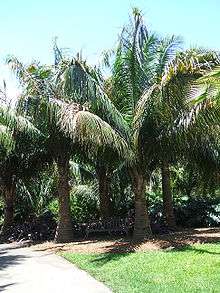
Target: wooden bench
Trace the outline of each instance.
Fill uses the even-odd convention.
[[[128,218],[124,218],[112,217],[114,218],[104,219],[99,219],[101,220],[91,222],[86,225],[85,234],[86,239],[90,233],[95,233],[106,232],[110,234],[110,235],[113,233],[119,232],[123,233],[127,235],[129,231],[130,227],[130,223]]]

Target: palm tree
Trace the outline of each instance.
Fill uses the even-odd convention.
[[[146,236],[151,234],[150,221],[146,206],[146,186],[149,182],[151,174],[157,161],[157,157],[154,157],[155,147],[159,150],[153,139],[158,130],[154,128],[158,123],[160,113],[163,112],[165,117],[165,109],[155,107],[160,95],[160,86],[162,77],[167,64],[174,58],[179,42],[178,38],[172,37],[169,39],[162,40],[149,33],[144,23],[140,11],[133,9],[133,20],[130,26],[123,29],[115,55],[115,60],[112,67],[112,75],[111,98],[124,117],[130,130],[129,143],[135,155],[135,159],[129,167],[129,171],[132,181],[133,190],[135,197],[135,216],[134,239],[141,240]],[[145,134],[143,136],[143,124],[148,127],[144,129]],[[168,118],[163,122],[168,124]],[[150,101],[146,107],[146,103],[150,98]],[[148,111],[148,115],[146,115],[146,108]]]
[[[55,239],[58,242],[68,242],[73,240],[73,230],[70,209],[69,162],[72,154],[79,152],[96,153],[105,149],[112,150],[120,156],[128,153],[127,145],[121,134],[124,130],[121,116],[112,104],[110,100],[104,95],[97,80],[99,77],[95,70],[86,65],[79,57],[68,60],[61,56],[54,66],[49,67],[32,64],[26,67],[21,64],[15,57],[8,62],[16,72],[24,88],[20,102],[20,106],[24,114],[31,116],[34,123],[42,132],[47,138],[45,142],[49,153],[50,153],[57,165],[58,173],[58,185],[59,219]],[[99,118],[95,113],[101,113],[103,119]],[[115,130],[109,125],[112,124]]]
[[[112,68],[112,72],[110,92],[111,99],[117,108],[123,115],[129,129],[129,144],[134,154],[133,162],[129,164],[128,168],[132,183],[132,187],[135,198],[135,214],[134,237],[135,240],[141,240],[146,236],[151,234],[150,221],[146,206],[146,200],[145,196],[146,190],[146,185],[149,181],[150,175],[150,170],[149,163],[143,152],[143,145],[140,141],[136,144],[134,140],[135,136],[135,126],[134,124],[137,106],[142,94],[149,84],[150,78],[153,78],[150,61],[152,57],[151,53],[155,51],[156,39],[153,35],[150,36],[143,22],[141,13],[137,9],[133,9],[133,20],[130,26],[124,28],[121,35],[118,46],[115,53],[115,59]],[[150,62],[144,64],[142,60],[147,60]]]
[[[146,121],[141,117],[142,120],[139,125],[140,129],[140,134],[148,143],[153,141],[154,149],[150,150],[152,158],[161,165],[162,183],[164,211],[167,226],[175,230],[176,225],[173,209],[172,196],[170,180],[170,164],[179,160],[185,154],[193,150],[188,147],[187,141],[185,135],[186,133],[195,144],[196,136],[200,133],[202,129],[198,127],[199,121],[195,124],[197,131],[193,130],[194,129],[183,124],[181,120],[185,114],[191,112],[192,106],[188,100],[187,90],[194,81],[208,71],[214,66],[219,63],[219,58],[216,53],[203,50],[192,49],[184,52],[178,53],[172,61],[167,63],[163,70],[162,76],[157,78],[162,81],[158,85],[157,98],[148,91],[143,99],[139,109],[142,114],[145,112]],[[149,126],[155,130],[150,131]],[[152,106],[147,106],[148,102]],[[140,122],[140,115],[138,119]]]
[[[124,28],[120,37],[118,46],[115,55],[112,71],[111,99],[123,115],[130,129],[130,135],[129,139],[130,145],[135,155],[135,159],[129,169],[133,184],[133,189],[135,196],[135,211],[136,215],[135,219],[134,236],[135,239],[143,239],[147,234],[151,234],[149,218],[146,207],[145,190],[151,174],[156,167],[160,166],[162,170],[164,207],[167,224],[170,226],[175,226],[175,220],[173,212],[172,197],[170,185],[170,176],[169,165],[178,158],[179,151],[184,149],[184,145],[183,141],[178,133],[177,120],[185,113],[189,113],[190,109],[190,105],[186,100],[189,84],[219,62],[218,56],[212,52],[199,52],[195,50],[191,50],[184,53],[177,53],[181,43],[179,38],[174,36],[165,39],[157,37],[149,32],[144,24],[141,12],[134,8],[133,13],[133,20],[130,26]]]
[[[34,147],[34,141],[40,134],[38,130],[32,125],[28,119],[20,115],[19,114],[16,109],[12,109],[11,107],[3,104],[0,108],[0,119],[2,124],[1,128],[7,130],[7,136],[3,131],[1,134],[1,146],[5,146],[1,153],[2,155],[0,166],[1,189],[4,201],[4,220],[2,228],[3,234],[9,227],[13,225],[14,217],[14,200],[16,191],[16,187],[17,179],[20,178],[26,174],[25,170],[30,163],[30,160],[33,155],[36,145]],[[38,163],[40,159],[38,151]],[[2,133],[5,135],[2,138]],[[33,170],[33,164],[32,167]]]

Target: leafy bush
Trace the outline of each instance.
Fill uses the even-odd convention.
[[[216,226],[220,225],[220,196],[216,195],[197,195],[195,191],[191,196],[180,195],[174,194],[173,198],[174,206],[174,210],[176,221],[178,226],[187,228],[206,227]],[[148,193],[147,197],[149,202],[149,210],[152,224],[165,225],[165,220],[163,216],[163,206],[161,190],[158,189]]]
[[[41,216],[48,212],[48,206],[55,197],[56,191],[56,179],[55,175],[52,170],[48,170],[45,172],[40,172],[37,177],[30,179],[32,180],[24,181],[20,180],[17,185],[16,195],[15,200],[15,222],[22,223],[31,219],[40,217]]]
[[[197,196],[193,196],[195,197],[190,197],[181,202],[181,204],[175,206],[175,210],[176,220],[178,225],[184,227],[205,227],[218,226],[220,223],[220,197]]]
[[[71,211],[73,219],[77,222],[86,222],[99,216],[98,201],[98,194],[97,187],[94,185],[78,185],[73,188],[71,192]]]
[[[59,199],[55,198],[48,204],[48,210],[52,215],[55,220],[58,221],[58,200]]]

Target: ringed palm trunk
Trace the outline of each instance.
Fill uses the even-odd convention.
[[[131,170],[132,184],[133,190],[135,198],[135,220],[134,227],[133,240],[136,241],[141,241],[152,234],[149,217],[146,199],[145,194],[147,181],[145,177],[142,173],[138,168],[134,168]]]
[[[163,201],[163,205],[164,213],[166,224],[169,228],[175,229],[176,227],[176,223],[174,214],[173,203],[171,187],[170,180],[170,173],[169,164],[167,161],[163,160],[161,169],[162,179],[162,187]]]
[[[104,166],[100,166],[96,168],[97,177],[99,186],[100,208],[100,211],[102,218],[106,218],[111,217],[112,213],[110,195],[110,174],[108,174],[107,168]]]
[[[59,219],[56,232],[55,238],[55,242],[60,243],[70,242],[73,241],[73,228],[71,216],[70,203],[70,197],[69,174],[69,156],[65,155],[61,156],[59,156],[58,160],[57,158],[58,180],[58,188],[57,186],[58,194],[59,215]]]
[[[9,182],[11,183],[6,185],[3,187],[4,195],[3,193],[4,205],[4,219],[3,223],[2,232],[3,233],[6,231],[13,225],[14,221],[14,203],[16,187],[16,184],[13,179]]]

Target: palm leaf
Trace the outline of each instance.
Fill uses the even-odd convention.
[[[15,110],[14,110],[9,106],[1,106],[0,109],[0,121],[6,126],[13,132],[21,132],[27,135],[32,136],[38,136],[41,134],[39,130],[31,123],[29,119],[21,115],[18,115]]]
[[[61,108],[60,116],[60,120],[61,128],[72,138],[74,143],[77,143],[88,151],[96,154],[100,150],[104,152],[107,148],[111,153],[111,150],[115,152],[120,156],[124,158],[127,158],[132,155],[126,142],[108,123],[104,121],[99,117],[87,111],[77,111],[73,105],[69,105],[62,109]]]

